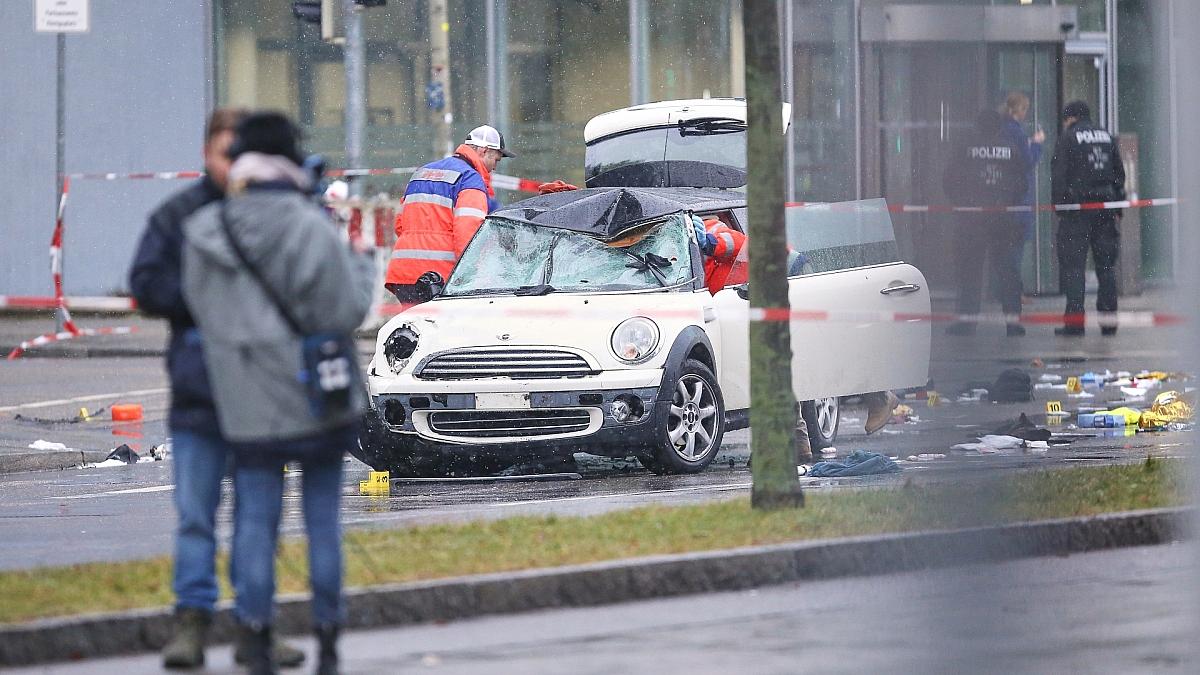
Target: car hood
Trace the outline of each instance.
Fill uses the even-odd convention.
[[[376,371],[383,375],[389,372],[382,354],[384,343],[393,331],[408,324],[419,336],[417,348],[405,369],[409,370],[427,356],[444,351],[469,347],[557,347],[579,352],[598,370],[660,367],[676,335],[688,325],[704,326],[702,293],[668,292],[596,294],[556,294],[528,297],[502,296],[440,299],[413,307],[389,320],[379,332],[376,347],[376,363],[384,365]],[[646,362],[635,366],[618,360],[611,351],[610,343],[613,332],[622,321],[637,316],[650,318],[659,326],[660,340],[656,355]]]

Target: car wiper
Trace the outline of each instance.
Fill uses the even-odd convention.
[[[747,130],[747,125],[745,121],[734,118],[703,118],[705,119],[680,120],[678,124],[681,136],[706,136],[741,132]]]
[[[660,272],[659,268],[666,268],[671,266],[671,260],[648,251],[644,256],[640,256],[623,249],[617,249],[635,262],[625,264],[627,267],[643,271],[649,271],[662,287],[668,286],[668,282],[665,276]]]
[[[548,284],[531,285],[521,286],[514,290],[512,294],[519,296],[539,296],[548,294],[557,290],[556,288]]]

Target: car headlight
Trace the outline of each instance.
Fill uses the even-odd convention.
[[[419,340],[419,335],[411,325],[405,324],[393,331],[384,342],[383,352],[390,368],[394,373],[399,374],[415,351]]]
[[[658,326],[650,319],[643,317],[634,317],[620,323],[612,334],[611,345],[614,354],[623,361],[630,363],[637,363],[647,360],[655,354],[659,344],[660,332]]]

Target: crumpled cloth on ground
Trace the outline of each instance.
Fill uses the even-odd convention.
[[[1048,429],[1040,428],[1030,421],[1025,413],[1021,413],[1017,420],[1004,423],[991,433],[995,435],[1015,437],[1029,441],[1049,441],[1053,434]]]
[[[870,475],[897,472],[902,468],[888,457],[878,453],[856,450],[841,461],[825,461],[814,463],[806,475],[813,477],[838,477]]]

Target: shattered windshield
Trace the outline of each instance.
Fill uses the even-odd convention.
[[[692,279],[689,241],[686,218],[681,214],[649,226],[642,232],[616,240],[618,244],[632,243],[620,246],[607,243],[586,234],[496,218],[487,219],[464,253],[446,285],[444,296],[481,295],[491,293],[511,293],[521,295],[540,295],[553,292],[636,290],[675,287]]]

